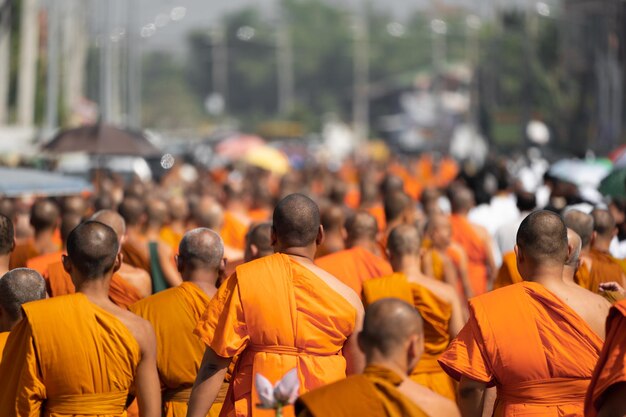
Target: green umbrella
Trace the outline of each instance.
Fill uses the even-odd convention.
[[[601,181],[599,188],[598,187],[599,192],[606,196],[626,198],[626,168],[622,168],[613,171]]]

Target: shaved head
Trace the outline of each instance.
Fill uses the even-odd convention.
[[[428,219],[426,224],[425,231],[436,246],[442,247],[450,245],[452,234],[452,230],[449,218],[448,216],[441,214],[432,214]]]
[[[388,223],[392,222],[400,218],[411,204],[411,199],[403,192],[394,192],[394,193],[387,195],[384,200],[384,208],[385,218]]]
[[[16,268],[6,273],[0,280],[0,306],[8,315],[11,321],[19,321],[22,317],[22,312],[21,308],[22,304],[32,301],[40,300],[46,298],[46,285],[44,280],[38,272],[34,270],[26,268]],[[11,329],[5,329],[2,331],[7,331]]]
[[[220,267],[224,254],[224,246],[221,238],[215,231],[205,228],[197,228],[185,233],[179,245],[179,261],[185,264],[193,270],[199,269],[216,270]]]
[[[150,226],[158,228],[162,227],[166,222],[168,218],[168,208],[167,204],[163,201],[159,199],[151,199],[148,203],[146,208],[147,220]]]
[[[541,210],[530,213],[522,222],[517,233],[517,245],[526,257],[538,264],[558,263],[562,265],[566,263],[568,249],[567,228],[564,222],[560,216],[553,212],[545,210]]]
[[[178,220],[182,221],[186,220],[189,215],[189,206],[186,199],[182,197],[172,197],[168,202],[169,215],[172,220]]]
[[[332,204],[325,207],[321,212],[321,224],[323,225],[326,232],[333,231],[339,231],[345,226],[346,218],[344,210],[342,206],[336,204]]]
[[[366,308],[362,332],[358,335],[360,344],[366,355],[373,350],[378,350],[384,357],[391,357],[403,348],[405,343],[414,335],[423,336],[423,326],[422,319],[417,311],[415,307],[399,299],[393,298],[383,298],[373,303]]]
[[[588,246],[591,240],[594,229],[594,221],[592,216],[581,211],[572,209],[567,211],[564,215],[564,220],[567,227],[572,229],[581,237],[582,245],[584,247]]]
[[[271,240],[271,232],[272,224],[268,222],[264,223],[261,223],[251,226],[246,235],[246,244],[244,260],[248,262],[274,253]],[[253,252],[252,245],[256,249],[256,253]]]
[[[58,206],[50,200],[39,200],[35,202],[31,208],[30,223],[37,233],[41,231],[54,229],[57,225],[59,219],[60,213]]]
[[[135,226],[140,225],[143,216],[146,210],[145,206],[142,201],[138,198],[134,197],[126,197],[122,202],[118,208],[118,211],[125,221],[127,226]]]
[[[383,180],[380,185],[380,191],[383,196],[387,196],[396,193],[404,191],[404,184],[403,180],[399,177],[391,174],[388,174]]]
[[[14,241],[15,237],[14,226],[12,220],[8,217],[0,213],[0,255],[7,255],[13,250],[14,246]]]
[[[62,241],[67,242],[69,235],[73,229],[79,225],[82,221],[82,216],[75,213],[70,212],[63,215],[61,222],[60,232]]]
[[[222,206],[214,199],[210,197],[203,197],[194,208],[193,217],[197,225],[201,227],[215,230],[219,230],[222,226],[224,219],[224,214]]]
[[[320,224],[320,212],[316,203],[308,197],[302,194],[294,193],[282,199],[275,208],[273,215],[273,229],[276,235],[277,240],[287,247],[305,247],[313,244],[316,240],[318,235]]]
[[[68,258],[71,263],[73,269],[75,268],[85,280],[93,280],[100,279],[112,271],[119,251],[119,243],[117,235],[112,228],[98,221],[89,220],[76,227],[69,235],[67,245]]]
[[[568,228],[567,231],[568,246],[570,253],[565,265],[573,268],[577,268],[579,263],[580,254],[582,246],[582,241],[579,235],[572,229]]]
[[[348,236],[348,242],[352,243],[358,240],[365,240],[375,242],[377,238],[378,228],[378,224],[376,218],[366,211],[358,211],[348,218],[345,225]]]
[[[465,187],[455,187],[450,194],[450,198],[451,208],[453,213],[462,213],[470,210],[474,205],[474,196],[471,190]]]
[[[609,211],[605,209],[599,209],[595,208],[591,213],[591,217],[593,218],[593,229],[597,234],[599,236],[604,238],[611,239],[615,233],[616,227],[616,223],[613,217]]]
[[[112,210],[100,210],[92,215],[90,220],[97,221],[106,225],[113,229],[118,237],[118,241],[121,241],[126,232],[126,225],[123,217],[118,213]]]
[[[419,254],[421,247],[421,237],[417,227],[410,225],[401,225],[392,229],[387,242],[387,248],[389,251],[392,258],[400,258],[404,256]]]
[[[87,204],[85,199],[79,196],[68,196],[63,200],[62,207],[62,211],[64,215],[69,214],[74,214],[82,217],[85,215],[87,208]]]

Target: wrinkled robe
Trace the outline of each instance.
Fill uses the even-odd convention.
[[[10,256],[9,263],[9,270],[20,268],[27,267],[27,262],[31,259],[40,256],[41,254],[35,247],[32,241],[29,240],[25,242],[16,245]]]
[[[127,242],[122,244],[121,252],[123,256],[123,262],[128,264],[134,267],[142,269],[151,274],[150,259],[145,257],[143,253],[133,245]]]
[[[46,410],[41,415],[52,417],[79,415],[94,415],[110,417],[125,417],[125,404],[133,383],[137,366],[140,360],[140,348],[135,338],[120,320],[89,301],[85,295],[80,293],[23,304],[25,317],[12,331],[7,343],[0,368],[0,379],[4,388],[0,391],[0,407],[3,417],[40,417],[40,410]]]
[[[47,271],[44,276],[49,295],[53,297],[70,294],[74,294],[76,291],[70,276],[63,267],[62,262],[50,264]],[[120,307],[126,309],[131,305],[138,301],[142,298],[136,288],[129,283],[117,272],[112,275],[109,291],[109,297],[111,301]]]
[[[356,292],[360,297],[363,283],[372,278],[393,274],[393,271],[390,264],[384,259],[361,247],[355,247],[344,250],[315,259],[315,264],[337,278]]]
[[[590,256],[592,263],[590,273],[590,285],[588,289],[596,293],[600,293],[599,286],[601,283],[614,281],[623,285],[622,278],[622,269],[619,263],[614,260],[608,253],[606,253],[592,249],[590,252]]]
[[[440,354],[447,348],[450,341],[449,330],[449,324],[452,312],[452,308],[450,304],[442,300],[425,287],[408,281],[406,275],[399,273],[395,273],[389,276],[373,279],[364,283],[363,290],[363,299],[366,306],[382,298],[390,297],[402,299],[408,303],[415,306],[423,319],[424,329],[424,351],[417,365],[409,375],[412,380],[451,400],[455,401],[455,389],[453,381],[442,369],[437,360]]]
[[[588,389],[585,401],[585,416],[590,417],[595,417],[601,402],[602,395],[612,386],[617,383],[626,382],[626,301],[622,300],[614,305],[611,310],[607,319],[606,328],[606,336],[605,343],[596,366],[591,382]]]
[[[525,281],[496,290],[470,300],[470,319],[447,350],[441,355],[439,362],[447,373],[457,380],[463,376],[484,383],[488,386],[497,386],[498,394],[493,416],[583,416],[584,397],[603,343],[602,339],[571,308],[540,284]]]
[[[483,239],[478,235],[469,221],[462,216],[456,215],[451,215],[450,220],[452,231],[452,240],[457,243],[465,250],[468,260],[467,269],[468,267],[468,277],[475,296],[485,293],[487,290],[488,273],[487,268],[487,248]]]
[[[346,377],[346,361],[342,354],[343,345],[355,329],[356,310],[348,301],[308,269],[284,254],[275,254],[238,266],[235,274],[228,278],[220,287],[198,325],[195,332],[218,355],[224,357],[239,356],[220,416],[274,416],[273,411],[261,410],[255,407],[260,401],[253,383],[253,375],[261,372],[273,385],[289,370],[297,367],[300,384],[300,394]],[[293,406],[285,408],[285,417],[293,416]]]
[[[183,282],[180,286],[168,289],[146,298],[131,306],[129,310],[151,322],[156,333],[157,347],[157,365],[163,390],[163,417],[185,417],[187,412],[187,403],[206,347],[202,341],[192,333],[210,301],[207,294],[195,284],[190,282]],[[223,396],[212,406],[209,416],[219,416]]]
[[[498,272],[494,285],[494,289],[500,288],[517,283],[524,281],[518,270],[516,256],[515,252],[507,252],[503,257],[503,261],[501,266]]]
[[[49,265],[53,263],[60,262],[65,251],[59,251],[34,257],[28,260],[26,264],[26,268],[34,269],[42,275],[46,272]]]
[[[297,400],[296,409],[298,417],[355,417],[428,417],[421,409],[397,389],[404,378],[381,366],[369,365],[361,375],[354,375],[342,380],[315,390],[302,396]]]

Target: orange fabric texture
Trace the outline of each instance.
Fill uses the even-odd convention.
[[[26,268],[34,269],[42,275],[45,273],[49,265],[53,263],[60,262],[65,251],[59,251],[34,257],[28,260],[26,264]]]
[[[450,221],[452,228],[452,240],[458,243],[466,252],[468,259],[468,272],[469,280],[475,296],[487,292],[487,269],[486,264],[487,258],[486,245],[482,238],[477,234],[469,221],[462,216],[456,215],[450,215]]]
[[[386,219],[384,210],[384,206],[379,203],[365,210],[376,218],[379,232],[383,232],[386,228]]]
[[[95,415],[103,417],[123,417],[126,399],[130,391],[140,356],[139,346],[131,333],[117,318],[89,301],[87,297],[81,293],[23,304],[25,317],[12,331],[6,346],[0,371],[3,388],[0,392],[0,407],[3,417],[33,417],[42,415],[48,417]]]
[[[451,305],[439,298],[425,287],[408,281],[406,275],[399,273],[395,273],[389,276],[373,279],[364,283],[363,288],[364,304],[368,305],[382,298],[390,297],[399,298],[415,306],[422,317],[424,322],[424,352],[417,365],[409,377],[416,382],[449,399],[455,401],[455,387],[453,381],[442,369],[437,362],[439,355],[447,348],[450,341],[449,330],[449,324],[452,312]]]
[[[182,239],[183,235],[175,231],[169,226],[165,225],[160,231],[159,236],[162,241],[172,248],[173,252],[178,254],[179,245]]]
[[[11,270],[17,268],[27,267],[27,262],[31,259],[41,255],[34,245],[30,240],[21,244],[17,244],[11,254],[9,262],[9,269]]]
[[[583,416],[584,396],[603,343],[602,339],[566,304],[540,284],[528,281],[511,285],[474,298],[469,301],[470,317],[468,322],[438,361],[447,373],[457,380],[462,376],[499,388],[494,413],[494,417],[509,416]]]
[[[248,228],[248,226],[241,221],[237,216],[225,210],[224,215],[224,221],[220,233],[225,245],[234,248],[241,250],[245,250],[245,238]]]
[[[315,390],[300,397],[297,403],[298,417],[351,417],[355,416],[364,417],[424,417],[428,416],[422,410],[396,388],[404,381],[402,377],[381,366],[369,365],[361,375],[354,375],[342,380]]]
[[[151,274],[150,259],[145,257],[143,253],[138,249],[134,246],[126,242],[122,244],[121,252],[123,256],[123,262],[128,264],[134,267],[142,269]]]
[[[389,263],[384,259],[361,247],[354,247],[321,257],[315,260],[316,265],[323,269],[340,280],[345,284],[352,288],[360,297],[363,283],[369,279],[392,274],[393,271]]]
[[[356,311],[350,303],[309,270],[284,254],[274,254],[239,266],[234,274],[221,285],[194,332],[221,357],[232,357],[239,355],[224,405],[220,416],[274,416],[273,411],[256,409],[255,405],[260,403],[253,381],[255,373],[262,373],[273,385],[289,370],[297,367],[300,384],[300,394],[346,377],[346,363],[342,353],[343,345],[355,329]],[[293,416],[293,406],[285,407],[285,417]]]
[[[11,332],[1,332],[0,335],[0,363],[2,358],[2,357],[7,340],[10,333]]]
[[[581,263],[579,267],[574,276],[574,281],[580,286],[586,289],[590,289],[592,287],[591,278],[589,270],[585,264]]]
[[[587,394],[585,402],[585,416],[590,417],[596,416],[602,395],[613,385],[622,382],[626,382],[626,300],[622,300],[614,305],[611,310],[607,319],[606,330],[606,340],[595,369]]]
[[[622,282],[622,269],[619,263],[616,262],[609,254],[592,249],[590,252],[590,257],[592,260],[590,275],[590,285],[589,290],[599,294],[599,284],[612,281],[620,283]]]
[[[254,209],[249,211],[248,216],[253,222],[263,222],[270,221],[272,216],[272,211],[269,209]]]
[[[155,330],[157,341],[157,365],[161,382],[164,388],[163,399],[163,417],[186,417],[188,394],[195,381],[206,346],[193,332],[201,316],[205,312],[210,300],[206,293],[195,284],[190,282],[183,282],[180,286],[168,289],[146,298],[131,306],[129,310],[151,322]],[[222,397],[211,409],[210,416],[218,416],[221,409]],[[184,391],[186,395],[182,395],[176,402],[172,398],[176,393]]]
[[[51,297],[56,297],[61,295],[74,294],[76,291],[70,276],[63,267],[62,262],[58,262],[50,265],[44,277],[47,286],[48,292]],[[120,307],[126,309],[131,305],[139,301],[141,297],[136,289],[130,284],[118,273],[114,273],[111,280],[109,291],[109,297],[111,301]]]
[[[515,252],[507,252],[503,257],[503,261],[501,266],[498,272],[494,285],[494,289],[500,288],[517,283],[524,281],[518,270],[516,256]]]

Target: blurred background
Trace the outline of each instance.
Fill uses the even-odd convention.
[[[625,82],[626,0],[227,0],[0,0],[0,150],[5,160],[15,154],[39,157],[39,146],[49,141],[59,129],[99,123],[134,130],[146,129],[150,140],[165,149],[191,149],[202,158],[202,143],[212,143],[238,132],[296,144],[326,143],[333,154],[348,154],[368,140],[378,140],[393,150],[409,154],[427,150],[483,161],[488,151],[502,153],[525,150],[530,144],[556,154],[583,157],[590,151],[605,155],[625,141]]]

